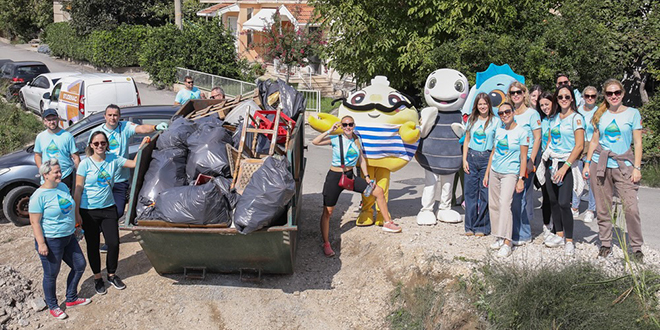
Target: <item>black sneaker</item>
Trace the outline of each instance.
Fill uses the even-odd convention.
[[[107,280],[117,289],[120,290],[122,290],[126,288],[126,286],[120,278],[116,275],[112,276],[108,276]]]
[[[94,280],[96,294],[103,295],[107,293],[107,292],[106,288],[104,284],[104,280],[101,278]]]
[[[641,250],[639,251],[635,251],[633,254],[632,259],[638,263],[644,263],[644,259],[643,261],[644,256],[643,252]]]
[[[108,248],[107,244],[103,244],[100,248],[100,250],[99,248],[100,253],[106,253],[108,252]]]
[[[601,246],[599,250],[598,256],[598,260],[599,259],[607,258],[612,255],[612,251],[611,247]]]

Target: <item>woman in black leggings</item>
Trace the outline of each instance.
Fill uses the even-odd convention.
[[[554,102],[554,98],[552,94],[548,92],[542,92],[539,97],[537,103],[537,110],[542,118],[541,123],[542,138],[541,149],[539,156],[546,150],[548,143],[550,131],[550,122],[553,120],[556,113],[553,107]],[[551,214],[551,207],[550,198],[548,194],[547,186],[539,183],[541,188],[543,199],[542,207],[543,221],[543,238],[546,238],[553,233]],[[534,179],[538,181],[538,177]]]

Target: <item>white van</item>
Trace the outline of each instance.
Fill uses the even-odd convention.
[[[42,111],[48,108],[56,109],[61,119],[61,126],[66,127],[96,112],[103,111],[110,104],[115,104],[121,107],[136,106],[141,105],[138,89],[132,77],[123,75],[99,73],[81,74],[64,77],[54,85],[52,91],[43,95],[44,103]]]

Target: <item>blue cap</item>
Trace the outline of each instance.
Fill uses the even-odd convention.
[[[44,110],[42,114],[42,118],[46,118],[47,116],[52,115],[59,116],[56,110],[51,108]]]

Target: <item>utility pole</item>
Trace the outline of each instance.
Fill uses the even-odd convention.
[[[175,23],[177,27],[181,30],[182,30],[182,14],[181,10],[182,5],[181,4],[181,0],[174,0],[175,18]]]

